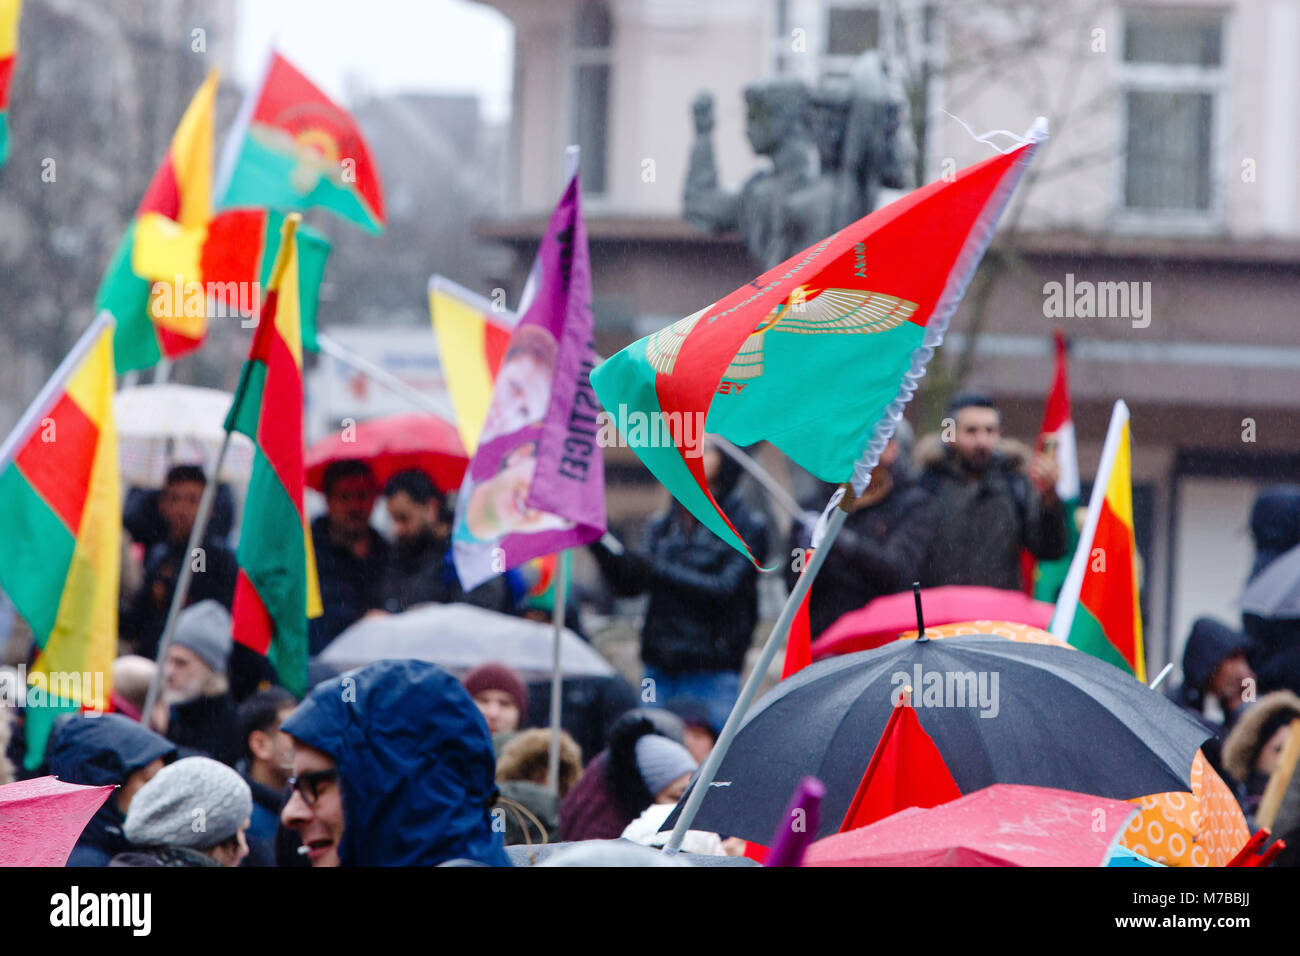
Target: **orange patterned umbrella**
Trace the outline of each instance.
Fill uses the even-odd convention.
[[[1237,854],[1250,838],[1250,831],[1242,812],[1230,789],[1198,749],[1191,768],[1192,792],[1167,792],[1136,798],[1130,801],[1140,807],[1140,813],[1128,825],[1121,840],[1121,845],[1154,861],[1171,866],[1222,867]]]
[[[991,635],[1004,637],[1017,642],[1070,646],[1043,629],[1029,625],[1010,621],[998,620],[978,620],[953,623],[932,627],[926,627],[927,638],[942,638],[966,635]],[[901,633],[899,639],[915,639],[918,635],[916,629]]]

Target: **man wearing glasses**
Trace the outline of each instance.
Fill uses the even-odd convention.
[[[494,828],[491,809],[496,800],[495,759],[488,728],[476,704],[457,679],[434,664],[410,660],[381,661],[319,684],[281,726],[294,741],[291,795],[281,814],[282,825],[299,833],[304,853],[313,866],[432,866],[454,859],[508,867],[501,828]]]

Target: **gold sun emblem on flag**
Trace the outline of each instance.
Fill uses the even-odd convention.
[[[763,375],[764,334],[774,330],[795,334],[873,334],[900,326],[914,315],[918,307],[917,303],[896,296],[864,290],[842,289],[816,289],[800,286],[763,318],[743,343],[724,374],[727,379],[752,379]],[[647,342],[647,357],[653,369],[671,375],[683,343],[701,317],[712,309],[711,305],[652,334]]]

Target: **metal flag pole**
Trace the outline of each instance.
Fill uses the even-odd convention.
[[[146,698],[142,719],[145,726],[149,726],[160,690],[165,656],[173,637],[177,618],[185,603],[193,576],[193,559],[202,542],[210,516],[224,460],[231,442],[232,431],[227,429],[217,456],[209,473],[190,534],[186,552],[181,566],[156,655],[156,665]],[[294,234],[301,219],[300,213],[290,213],[283,227],[280,246],[270,280],[270,288],[278,289],[294,243]]]
[[[843,500],[837,502],[834,497],[830,500],[839,506],[827,508],[831,511],[822,540],[816,543],[810,560],[804,567],[760,653],[717,741],[704,762],[664,849],[669,854],[677,853],[746,714],[800,606],[847,516]]]
[[[156,666],[150,684],[142,714],[142,722],[149,727],[160,688],[164,661],[174,633],[176,620],[180,610],[185,604],[192,579],[194,556],[200,548],[210,516],[224,459],[230,444],[232,432],[227,431],[207,480],[190,534],[184,559],[181,566],[156,655]]]
[[[562,639],[566,610],[568,582],[568,550],[557,554],[557,565],[554,580],[554,595],[552,616],[553,632],[553,668],[551,684],[550,713],[551,734],[548,765],[548,778],[549,784],[558,797],[560,793],[559,770],[560,759],[562,682],[561,657]]]
[[[458,421],[455,412],[440,397],[420,392],[382,367],[336,341],[326,333],[318,332],[317,341],[320,351],[340,361],[419,408],[452,423]]]
[[[803,522],[806,518],[805,511],[788,491],[776,481],[774,477],[746,452],[721,435],[712,435],[709,440],[715,443],[720,450],[730,457],[763,487],[773,499],[787,511],[796,521]]]
[[[561,551],[556,557],[557,566],[554,582],[554,595],[552,615],[553,633],[553,666],[551,683],[550,720],[551,733],[548,762],[548,778],[549,784],[558,797],[560,793],[559,770],[560,757],[562,704],[562,638],[567,600],[568,578],[566,558],[568,551]],[[565,151],[565,186],[577,175],[579,167],[580,147],[571,144]],[[530,273],[530,282],[534,282],[534,275],[540,275],[540,252]],[[523,316],[526,310],[521,306],[519,315]]]

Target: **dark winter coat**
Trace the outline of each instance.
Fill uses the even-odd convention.
[[[1185,646],[1182,662],[1183,676],[1182,684],[1168,692],[1168,696],[1203,724],[1214,735],[1202,744],[1202,753],[1220,776],[1226,776],[1221,751],[1223,741],[1243,708],[1227,715],[1223,724],[1204,717],[1205,696],[1209,682],[1219,664],[1237,651],[1247,650],[1251,643],[1249,637],[1211,618],[1203,617],[1195,621]]]
[[[1257,677],[1259,690],[1263,693],[1284,689],[1300,694],[1300,619],[1265,619],[1252,614],[1242,614],[1243,628],[1253,641],[1248,658]],[[1265,487],[1259,494],[1251,512],[1251,528],[1256,550],[1256,556],[1250,576],[1251,581],[1279,557],[1300,543],[1300,487],[1291,485]]]
[[[562,680],[561,727],[574,738],[584,757],[602,750],[616,720],[639,704],[635,689],[620,675],[616,673],[610,676],[567,677]],[[551,684],[549,680],[528,683],[528,715],[523,727],[544,727],[549,725]]]
[[[997,453],[988,468],[975,479],[967,475],[953,453],[941,443],[930,441],[918,448],[918,463],[926,466],[919,484],[933,499],[933,534],[919,575],[923,586],[974,585],[1013,590],[1022,589],[1021,551],[1027,549],[1038,560],[1053,560],[1064,556],[1068,543],[1064,505],[1059,501],[1048,508],[1023,470],[1027,460],[1008,445]]]
[[[618,721],[611,731],[609,745],[589,764],[581,777],[560,804],[561,837],[566,841],[619,838],[626,827],[653,803],[654,797],[644,782],[636,763],[636,743],[642,736],[659,732],[650,718],[629,714]]]
[[[928,494],[915,484],[905,483],[895,475],[895,486],[885,498],[848,516],[814,580],[809,608],[810,632],[814,640],[845,613],[858,609],[876,597],[905,590],[916,580],[932,531],[933,509]],[[809,547],[812,528],[797,522],[791,529],[791,553]],[[792,588],[800,573],[792,560],[787,570],[787,585]],[[826,485],[824,501],[833,492],[834,486]]]
[[[623,597],[649,592],[649,601],[641,632],[641,661],[670,673],[741,670],[757,621],[757,572],[750,561],[675,504],[668,512],[649,523],[639,553],[614,554],[598,542],[590,547],[612,591]],[[736,530],[761,560],[767,550],[767,526],[762,516],[748,508],[739,494],[732,493],[721,501]]]
[[[232,767],[239,761],[244,749],[239,733],[238,711],[229,691],[214,695],[201,695],[192,700],[172,705],[169,713],[166,737],[179,748],[198,751]]]
[[[284,794],[252,778],[248,771],[247,761],[242,761],[237,769],[249,787],[253,798],[253,807],[246,839],[250,852],[240,865],[247,867],[275,867],[274,844],[281,810],[285,802]]]
[[[215,858],[196,850],[183,847],[150,847],[146,848],[136,848],[115,855],[107,865],[111,867],[220,867],[221,865]]]
[[[319,684],[281,726],[298,741],[332,756],[338,768],[343,801],[344,832],[338,851],[343,866],[429,866],[460,858],[508,867],[501,834],[494,830],[490,811],[497,798],[494,751],[485,719],[462,684],[439,666],[418,660],[385,660]]]
[[[334,638],[369,611],[381,607],[381,591],[385,569],[388,562],[389,545],[376,531],[369,529],[370,542],[368,554],[364,560],[357,558],[350,548],[334,543],[330,535],[328,515],[322,515],[312,522],[311,528],[323,614],[309,622],[309,653],[313,656],[320,653]]]
[[[181,567],[188,554],[188,543],[174,544],[163,540],[148,550],[143,571],[143,583],[133,596],[122,615],[120,630],[123,638],[133,642],[136,654],[156,659],[158,647]],[[187,606],[209,599],[216,600],[229,610],[232,605],[238,569],[234,553],[219,544],[216,538],[209,536],[203,543],[203,572],[192,574],[186,601]],[[161,601],[155,593],[155,584],[161,584]]]
[[[606,778],[606,767],[609,757],[609,750],[602,750],[587,766],[583,774],[561,803],[559,813],[561,840],[570,841],[618,838],[632,819],[615,799]]]
[[[421,603],[466,603],[501,613],[512,613],[516,607],[514,597],[503,576],[494,577],[466,594],[463,589],[454,566],[448,542],[437,539],[431,531],[426,531],[409,542],[398,542],[392,546],[381,585],[381,607],[391,613],[399,613]]]
[[[555,843],[560,841],[559,800],[551,787],[529,781],[513,780],[499,783],[500,794],[497,809],[503,811],[506,845]]]
[[[1176,702],[1199,715],[1203,708],[1210,680],[1219,664],[1237,652],[1249,650],[1252,643],[1249,637],[1212,618],[1201,617],[1194,622],[1184,649],[1182,661],[1183,681],[1178,690],[1171,695]]]
[[[90,786],[123,785],[131,774],[160,758],[170,761],[176,754],[176,747],[159,735],[138,723],[118,714],[91,716],[76,714],[59,719],[52,731],[47,751],[48,772],[65,782]],[[132,849],[123,832],[125,816],[118,808],[117,794],[112,794],[99,809],[83,831],[68,860],[67,866],[106,866],[116,854]]]

